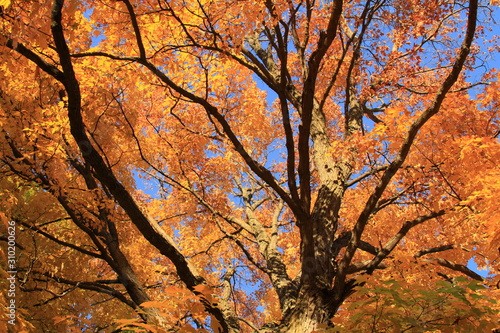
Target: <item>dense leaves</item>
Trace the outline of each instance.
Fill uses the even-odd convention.
[[[7,240],[7,227],[13,220],[17,228],[17,316],[14,328],[19,331],[186,332],[399,332],[492,330],[498,326],[500,231],[499,209],[500,177],[498,38],[492,30],[498,11],[495,2],[375,0],[363,1],[238,1],[234,0],[112,1],[16,1],[0,1],[0,214],[3,241]],[[472,260],[487,273],[483,277],[469,267]],[[8,297],[3,293],[0,302],[7,307]]]

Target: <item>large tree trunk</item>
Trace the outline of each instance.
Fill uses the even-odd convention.
[[[279,332],[285,333],[300,333],[311,332],[320,328],[325,328],[330,324],[330,320],[333,316],[337,307],[333,302],[333,298],[331,294],[328,290],[324,290],[313,285],[303,285],[300,291],[295,307],[288,313],[284,317]]]
[[[325,186],[320,189],[313,211],[308,221],[300,222],[302,243],[301,245],[302,267],[300,281],[300,286],[295,306],[284,314],[280,332],[295,332],[299,333],[308,332],[329,325],[330,321],[339,305],[334,303],[342,302],[342,297],[334,297],[332,290],[332,282],[336,273],[334,262],[336,253],[333,253],[333,246],[338,220],[337,216],[342,188],[333,186],[329,187]]]

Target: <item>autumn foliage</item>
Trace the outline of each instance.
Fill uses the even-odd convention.
[[[499,327],[500,211],[500,80],[497,37],[492,29],[499,12],[496,1],[338,0],[134,0],[62,1],[0,0],[0,217],[2,228],[2,306],[7,307],[6,283],[7,225],[16,223],[17,307],[15,326],[7,322],[7,310],[0,313],[0,331],[25,332],[444,332],[488,332]],[[482,275],[470,267],[472,262],[486,272]]]

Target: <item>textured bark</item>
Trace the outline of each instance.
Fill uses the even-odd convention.
[[[327,328],[329,321],[333,316],[337,306],[333,304],[331,294],[329,290],[322,289],[317,286],[302,283],[301,287],[295,307],[288,313],[284,315],[283,322],[280,328],[279,332],[284,333],[296,333],[311,332],[319,327]]]

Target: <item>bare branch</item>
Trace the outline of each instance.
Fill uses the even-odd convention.
[[[132,27],[133,27],[137,43],[137,45],[139,49],[139,57],[142,59],[146,59],[146,53],[144,45],[142,39],[140,30],[138,24],[136,14],[135,14],[133,6],[129,0],[120,0],[126,5],[131,21]]]
[[[111,287],[106,284],[95,282],[75,281],[58,276],[52,273],[42,272],[33,272],[40,274],[53,280],[56,282],[70,285],[81,289],[94,291],[112,296],[128,306],[134,309],[138,309],[140,307],[129,299],[119,291]]]
[[[93,252],[85,249],[80,246],[61,240],[46,232],[34,225],[31,225],[27,223],[22,221],[16,220],[16,224],[17,223],[24,226],[29,229],[33,230],[37,233],[53,241],[62,246],[64,246],[75,250],[86,255],[90,256],[95,258],[104,259],[104,256],[98,253]]]
[[[445,214],[445,210],[439,210],[441,211],[431,213],[426,215],[419,216],[419,217],[411,221],[406,221],[401,228],[399,232],[390,239],[382,248],[377,255],[366,267],[367,272],[370,273],[392,252],[397,245],[406,235],[412,228],[429,220]]]
[[[433,262],[439,264],[439,265],[462,273],[476,280],[480,281],[484,281],[483,277],[471,270],[467,267],[464,265],[458,264],[448,260],[440,258],[432,258],[428,259],[422,259],[422,261],[427,262]]]
[[[362,174],[346,183],[346,187],[350,187],[361,181],[370,176],[382,171],[385,171],[389,166],[387,165],[383,165],[385,166],[381,166],[373,168],[370,170]]]
[[[418,258],[428,254],[446,251],[447,250],[454,249],[455,247],[455,246],[451,244],[449,245],[444,245],[436,247],[425,249],[421,250],[414,255],[415,258]]]

